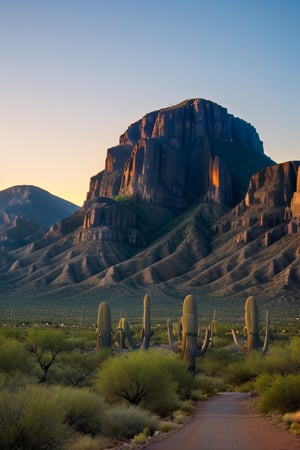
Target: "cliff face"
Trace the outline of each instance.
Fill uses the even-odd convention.
[[[46,234],[32,228],[23,220],[12,221],[7,207],[0,216],[0,242],[0,289],[15,289],[22,300],[27,285],[27,295],[41,291],[50,295],[66,288],[66,295],[74,291],[81,299],[83,288],[94,292],[97,298],[104,293],[113,301],[113,288],[124,305],[137,290],[152,289],[160,295],[168,295],[172,300],[180,294],[190,292],[198,296],[219,298],[222,308],[226,298],[229,303],[241,296],[258,295],[262,301],[284,301],[288,298],[298,304],[300,283],[300,160],[276,165],[263,153],[263,148],[255,129],[249,124],[228,114],[225,108],[204,100],[189,100],[179,105],[151,113],[129,127],[121,137],[119,145],[108,150],[104,171],[93,177],[85,205],[70,216],[54,224]],[[13,246],[16,235],[21,243]]]
[[[128,197],[137,198],[141,201],[177,210],[181,210],[198,199],[219,204],[232,205],[240,201],[246,190],[250,176],[254,172],[273,162],[264,155],[263,146],[256,131],[252,125],[229,114],[226,109],[210,101],[198,99],[192,99],[175,106],[150,113],[130,126],[120,138],[119,145],[108,150],[106,161],[105,170],[92,178],[87,196],[87,201],[102,197],[114,198],[118,194]],[[250,166],[254,163],[254,167],[235,170],[231,165],[232,159],[236,162],[251,159]]]
[[[297,187],[297,172],[299,164],[299,162],[295,161],[293,162],[288,162],[267,167],[267,168],[252,176],[250,181],[248,190],[245,199],[246,206],[250,206],[254,204],[281,206],[290,206],[293,195],[296,191]],[[298,188],[300,188],[300,182],[298,182]]]
[[[291,202],[291,210],[293,218],[298,219],[300,219],[300,164],[299,164],[297,172],[297,180],[296,189],[293,195]]]

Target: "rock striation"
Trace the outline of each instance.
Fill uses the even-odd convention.
[[[251,174],[273,162],[264,154],[263,145],[254,127],[250,124],[228,113],[227,109],[207,100],[199,99],[191,99],[174,106],[149,113],[133,124],[121,135],[118,146],[108,149],[104,171],[91,178],[89,191],[87,195],[87,202],[102,197],[113,198],[118,195],[137,199],[140,201],[181,211],[195,201],[198,200],[231,206],[241,200],[245,193]]]
[[[300,160],[275,165],[264,153],[262,144],[253,126],[229,114],[226,109],[207,100],[192,99],[175,106],[150,113],[130,126],[120,138],[118,145],[108,150],[104,170],[90,179],[90,187],[85,204],[69,216],[51,225],[48,231],[33,228],[26,221],[12,218],[12,210],[5,207],[0,215],[0,292],[8,291],[23,301],[25,294],[32,302],[32,295],[48,296],[50,304],[56,294],[65,300],[76,297],[82,301],[97,301],[103,296],[123,307],[132,301],[137,292],[152,289],[161,305],[166,298],[173,304],[176,298],[189,292],[209,301],[219,299],[220,309],[250,295],[258,296],[262,302],[291,302],[291,306],[299,304],[300,272]],[[22,197],[27,205],[30,198],[26,192]],[[19,245],[13,245],[18,235]]]
[[[250,180],[248,189],[244,199],[240,204],[235,207],[234,214],[230,220],[226,220],[214,227],[214,231],[218,233],[223,233],[235,229],[241,229],[241,232],[236,236],[235,241],[238,245],[242,242],[250,242],[263,234],[264,247],[268,247],[286,235],[300,232],[300,183],[299,179],[300,171],[300,161],[290,161],[270,166],[253,175]]]
[[[291,200],[291,204],[290,208],[291,208],[292,217],[295,219],[300,219],[300,166],[298,166],[297,175],[297,179],[296,190],[293,194],[293,196]]]

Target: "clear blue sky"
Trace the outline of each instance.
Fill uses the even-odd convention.
[[[300,158],[300,0],[151,0],[0,0],[0,155],[0,190],[18,184],[33,184],[82,205],[89,186],[89,178],[103,169],[107,148],[117,144],[119,137],[130,124],[149,112],[194,97],[210,99],[228,108],[229,112],[253,124],[264,143],[265,152],[278,162]]]

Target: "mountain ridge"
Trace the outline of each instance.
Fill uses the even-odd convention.
[[[123,302],[129,306],[128,291],[135,299],[135,293],[144,291],[157,293],[161,302],[176,303],[177,297],[188,292],[204,298],[217,299],[224,307],[254,293],[264,303],[275,301],[280,305],[289,303],[295,308],[300,277],[299,240],[300,176],[299,161],[277,164],[264,154],[262,142],[253,126],[229,114],[226,109],[212,102],[200,99],[192,99],[175,106],[150,113],[132,125],[121,135],[118,146],[108,149],[104,170],[91,178],[85,204],[70,216],[55,224],[45,233],[26,246],[0,255],[0,289],[14,288],[16,295],[69,297],[94,302],[102,295],[108,295],[111,302]]]

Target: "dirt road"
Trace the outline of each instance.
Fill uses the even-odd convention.
[[[194,416],[182,427],[169,435],[168,437],[160,441],[155,442],[147,446],[147,450],[300,450],[300,440],[287,431],[275,426],[270,423],[270,419],[264,418],[252,411],[247,400],[247,394],[241,393],[223,393],[203,403],[198,406]]]

